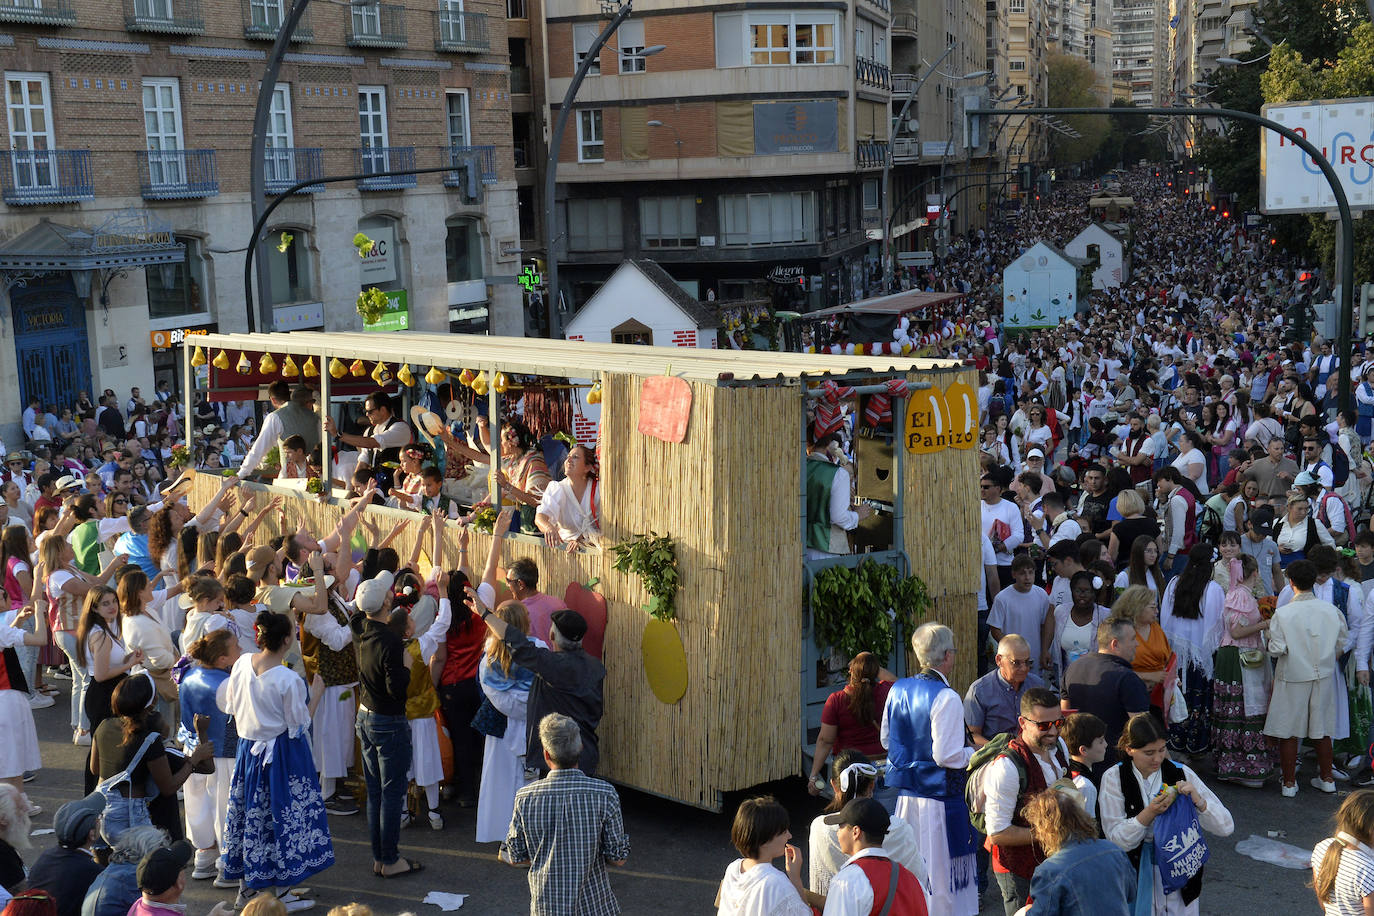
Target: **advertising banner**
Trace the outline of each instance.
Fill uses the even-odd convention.
[[[1324,100],[1265,105],[1262,114],[1299,134],[1321,150],[1334,169],[1346,194],[1352,210],[1374,209],[1374,98]],[[1337,210],[1334,194],[1317,164],[1291,141],[1267,129],[1261,129],[1261,209],[1268,214],[1324,212]]]
[[[754,155],[803,154],[834,152],[838,150],[838,102],[833,100],[802,102],[770,102],[754,104]]]

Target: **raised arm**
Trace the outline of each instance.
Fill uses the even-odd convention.
[[[404,566],[413,569],[417,566],[426,538],[431,532],[438,520],[427,514],[420,523],[419,530],[413,540],[412,548],[408,556]]]
[[[495,523],[486,566],[483,575],[482,582],[495,590],[498,571],[500,564],[505,534],[509,529],[514,516],[514,510],[508,507],[501,510]]]

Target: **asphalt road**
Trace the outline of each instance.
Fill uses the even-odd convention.
[[[307,883],[318,902],[317,911],[351,901],[366,903],[380,916],[400,913],[437,914],[439,908],[420,902],[430,890],[469,895],[459,913],[510,916],[528,913],[527,873],[496,861],[494,844],[474,843],[475,810],[444,804],[445,829],[435,832],[426,824],[402,832],[402,855],[424,863],[423,873],[387,881],[372,875],[365,816],[330,817],[337,863]],[[721,815],[703,811],[623,788],[620,796],[633,851],[625,868],[612,870],[611,882],[625,914],[712,914],[715,891],[724,867],[737,856],[729,844],[730,816],[744,793],[728,796]],[[1344,793],[1326,797],[1306,784],[1315,771],[1309,761],[1300,776],[1302,790],[1295,800],[1282,799],[1272,781],[1265,790],[1251,790],[1207,780],[1206,766],[1200,771],[1234,815],[1237,830],[1231,838],[1207,837],[1211,851],[1200,907],[1202,914],[1282,913],[1286,916],[1321,913],[1307,884],[1310,873],[1258,862],[1235,852],[1236,843],[1252,834],[1283,831],[1282,841],[1308,850],[1331,831],[1331,821]],[[80,794],[80,773],[85,749],[71,745],[65,703],[60,699],[54,707],[35,711],[44,765],[37,779],[25,786],[32,800],[45,810],[33,820],[35,829],[50,828],[56,807]],[[794,842],[805,850],[808,824],[822,805],[807,795],[801,778],[757,788],[775,795],[792,811]],[[206,914],[216,901],[232,899],[232,892],[216,890],[209,881],[189,881],[186,899],[190,916]],[[30,864],[53,839],[47,835],[35,838],[35,849],[24,856]],[[995,891],[984,897],[982,914],[1001,914]]]

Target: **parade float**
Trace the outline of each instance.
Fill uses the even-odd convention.
[[[539,564],[541,590],[560,596],[593,618],[604,612],[605,714],[600,726],[602,777],[707,810],[720,810],[724,794],[804,772],[825,697],[836,688],[831,648],[860,639],[888,639],[889,645],[868,645],[899,672],[906,669],[910,627],[934,619],[953,627],[960,650],[956,686],[973,679],[979,551],[976,371],[957,362],[891,356],[715,350],[482,336],[297,332],[200,336],[182,353],[188,403],[258,397],[261,387],[280,377],[318,389],[318,402],[339,416],[346,402],[380,386],[400,398],[404,417],[438,387],[463,388],[487,415],[497,447],[503,411],[535,409],[535,392],[559,391],[572,400],[573,420],[589,400],[600,399],[599,427],[567,430],[599,451],[601,548],[568,553],[526,534],[509,538],[506,558],[529,556]],[[805,560],[807,433],[841,425],[851,416],[858,497],[880,511],[854,534],[853,553]],[[285,527],[332,528],[343,500],[264,484],[244,485],[288,495]],[[408,527],[394,545],[404,557],[420,527],[420,515],[372,505],[366,513],[388,529],[398,519]],[[200,474],[191,495],[198,506],[214,494],[219,478]],[[442,556],[422,558],[422,564],[457,565],[455,539],[447,538]],[[473,530],[470,556],[479,565],[489,549],[489,535]],[[279,533],[275,517],[260,530],[259,541]],[[853,612],[842,614],[848,593],[856,598]]]

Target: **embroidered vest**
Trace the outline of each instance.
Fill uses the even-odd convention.
[[[302,623],[301,630],[301,647],[302,657],[309,679],[318,671],[326,687],[340,686],[359,682],[355,650],[351,643],[340,651],[333,650],[317,637],[310,633]],[[338,599],[331,593],[328,612],[335,620],[344,626],[348,627],[348,614],[338,606]]]
[[[962,799],[966,774],[962,768],[951,769],[940,766],[933,760],[933,738],[931,714],[935,700],[942,691],[950,690],[938,673],[928,670],[914,676],[899,680],[891,689],[888,699],[889,746],[887,784],[910,792],[920,797],[943,800]]]
[[[893,901],[886,911],[894,916],[905,914],[916,914],[924,911],[924,894],[916,877],[898,863],[885,857],[865,856],[851,863],[863,871],[873,891],[873,904],[868,916],[876,916],[884,911],[892,878],[891,869],[899,869],[899,874]]]
[[[1129,758],[1117,764],[1123,798],[1124,815],[1128,818],[1133,818],[1141,812],[1145,806],[1139,784],[1135,777],[1131,760]],[[1188,904],[1197,899],[1200,894],[1203,873],[1200,869],[1197,875],[1190,879],[1179,892],[1184,903]],[[1185,778],[1183,770],[1167,758],[1162,764],[1164,784],[1175,784]],[[1127,851],[1128,858],[1138,870],[1141,856],[1141,846],[1137,845],[1134,849]]]
[[[832,526],[829,510],[829,501],[837,467],[827,461],[809,458],[806,462],[806,484],[807,508],[806,547],[827,552],[834,552],[831,545],[831,532]]]
[[[406,711],[406,719],[415,719],[432,718],[438,707],[437,693],[426,661],[422,655],[418,639],[411,639],[405,645],[405,650],[413,659],[412,673],[407,690]]]

